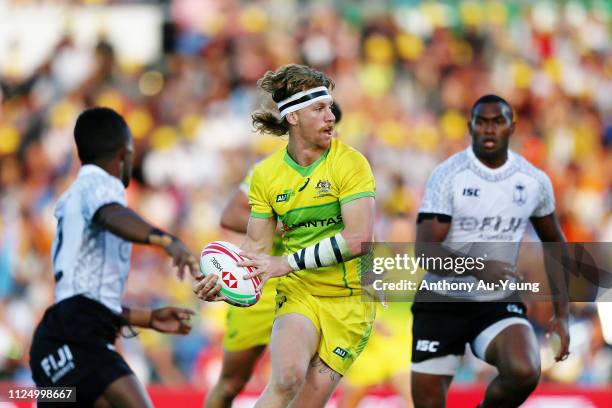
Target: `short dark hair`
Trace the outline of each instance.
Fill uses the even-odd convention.
[[[479,105],[483,104],[496,103],[500,103],[506,106],[510,113],[510,119],[514,118],[513,117],[513,110],[510,104],[504,99],[496,95],[492,94],[489,94],[482,96],[477,100],[476,100],[472,106],[470,114],[472,118],[474,116],[474,112]]]
[[[121,115],[109,108],[101,107],[95,107],[84,111],[80,114],[76,122],[74,130],[74,136],[77,147],[78,155],[83,164],[90,163],[97,160],[102,160],[111,158],[128,140],[127,124]]]

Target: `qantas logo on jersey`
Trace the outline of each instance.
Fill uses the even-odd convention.
[[[322,219],[306,221],[290,225],[283,223],[283,227],[284,231],[294,230],[295,229],[304,227],[305,228],[309,228],[326,227],[337,224],[342,222],[342,215],[337,215],[339,216]]]
[[[519,227],[522,225],[523,219],[519,217],[515,217],[505,218],[501,216],[494,217],[485,217],[481,218],[471,217],[461,217],[457,219],[459,228],[464,231],[489,231],[505,233],[518,231]]]

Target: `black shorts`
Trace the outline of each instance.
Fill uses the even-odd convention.
[[[46,406],[92,406],[95,401],[113,381],[123,376],[133,374],[126,362],[115,350],[114,343],[124,320],[100,303],[80,295],[64,300],[48,308],[35,331],[30,352],[30,364],[33,379],[38,387],[76,387],[77,403],[55,404],[39,404]]]
[[[484,361],[484,353],[491,340],[505,328],[514,324],[524,324],[531,327],[526,317],[526,306],[514,296],[506,301],[486,302],[465,301],[461,302],[416,302],[412,304],[413,320],[412,371],[430,374],[447,375],[453,375],[460,363],[467,344],[471,347],[473,354]]]

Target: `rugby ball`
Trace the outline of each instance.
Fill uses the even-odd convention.
[[[254,305],[261,298],[261,292],[256,289],[260,283],[260,277],[255,277],[247,280],[243,279],[244,275],[251,273],[254,269],[250,267],[239,267],[236,265],[238,261],[245,260],[238,254],[241,252],[240,248],[233,244],[223,241],[215,241],[206,245],[201,252],[200,261],[200,270],[206,276],[214,274],[219,277],[218,281],[221,285],[221,294],[227,299],[227,303],[235,306],[246,307]]]

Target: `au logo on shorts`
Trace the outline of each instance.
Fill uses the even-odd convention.
[[[340,347],[336,347],[333,351],[333,353],[339,356],[344,359],[349,355],[349,352],[346,350]]]

